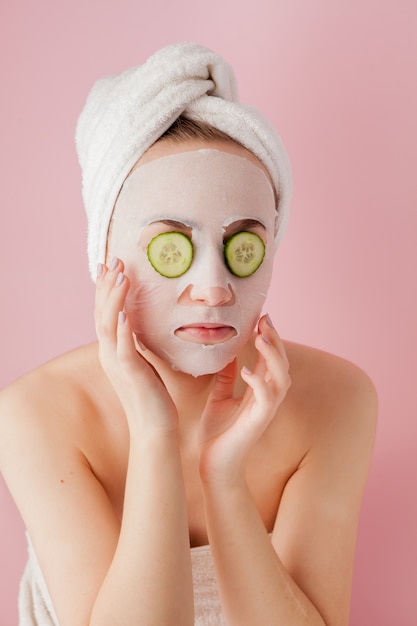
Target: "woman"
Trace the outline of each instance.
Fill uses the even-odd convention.
[[[365,373],[338,357],[281,340],[268,315],[260,316],[271,277],[274,251],[285,226],[291,184],[284,147],[266,120],[258,112],[237,103],[233,73],[221,58],[203,47],[182,43],[159,51],[144,65],[94,85],[77,128],[77,146],[83,173],[83,194],[89,221],[89,261],[97,284],[95,315],[98,341],[48,363],[3,391],[0,400],[0,456],[2,472],[28,529],[29,559],[22,583],[20,601],[21,624],[59,624],[63,626],[165,624],[347,625],[357,520],[374,438],[376,405],[374,388]]]

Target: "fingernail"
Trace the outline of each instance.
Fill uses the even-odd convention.
[[[117,257],[113,257],[113,258],[108,269],[112,271],[115,270],[117,266],[119,261]]]
[[[252,372],[248,367],[244,366],[242,368],[242,372],[247,375],[251,375],[252,373]]]
[[[124,274],[121,272],[120,272],[117,277],[115,284],[116,286],[120,286],[122,283],[124,279]]]
[[[263,334],[262,335],[262,339],[263,339],[265,343],[269,344],[271,343],[267,336]]]
[[[118,321],[119,325],[123,325],[125,323],[126,319],[126,315],[124,311],[120,311],[118,315]]]
[[[103,265],[100,263],[98,263],[97,270],[97,280],[102,275],[103,271]]]
[[[266,316],[266,318],[267,324],[272,328],[274,328],[274,326],[272,321],[268,313]]]

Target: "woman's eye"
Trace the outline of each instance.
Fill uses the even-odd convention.
[[[252,232],[242,231],[230,237],[225,244],[224,249],[224,255],[226,264],[231,273],[238,277],[246,277],[251,275],[259,268],[263,261],[265,253],[265,244],[261,237]]]
[[[147,250],[147,256],[153,268],[161,275],[168,278],[175,278],[180,276],[186,272],[191,265],[193,258],[193,245],[189,237],[179,232],[166,232],[158,235],[153,238],[148,245]]]

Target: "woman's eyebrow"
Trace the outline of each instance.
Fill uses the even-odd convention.
[[[237,220],[231,223],[224,227],[225,232],[234,231],[249,230],[257,227],[261,227],[265,232],[266,229],[263,223],[257,220],[253,219],[247,219]]]
[[[194,228],[195,226],[191,223],[190,222],[186,223],[176,220],[168,219],[156,219],[151,222],[147,224],[149,225],[159,223],[175,228],[186,229]]]

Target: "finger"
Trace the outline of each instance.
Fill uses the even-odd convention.
[[[115,334],[117,326],[117,320],[119,311],[123,310],[129,286],[129,282],[126,276],[120,271],[115,278],[113,277],[105,299],[103,298],[102,304],[96,307],[95,314],[97,332],[100,338],[108,336],[115,338]]]
[[[285,395],[290,385],[289,364],[285,353],[280,350],[282,343],[278,342],[278,347],[263,334],[259,334],[254,342],[257,349],[262,356],[265,364],[266,370],[264,377],[265,382],[272,385],[275,391],[281,398]]]
[[[255,365],[253,372],[257,375],[261,377],[263,377],[266,375],[267,371],[265,360],[262,353],[258,350],[257,351],[257,357]],[[257,344],[257,338],[255,340],[255,348]],[[258,337],[259,335],[259,331],[258,333]]]
[[[126,276],[122,272],[116,273],[115,271],[112,275],[107,277],[106,284],[102,285],[104,294],[99,297],[95,312],[96,331],[99,341],[101,353],[105,350],[115,351],[117,344],[117,333],[119,312],[124,310],[125,302],[129,287],[129,282]]]
[[[276,395],[270,385],[261,377],[252,372],[246,368],[242,368],[241,376],[247,384],[247,389],[250,390],[251,398],[236,425],[238,427],[240,436],[245,448],[249,449],[257,439],[261,436],[276,413],[278,402]]]
[[[242,377],[245,381],[252,392],[252,396],[255,400],[255,403],[252,403],[254,408],[252,410],[260,415],[265,415],[265,411],[272,407],[274,401],[273,394],[270,387],[264,378],[244,367],[241,372]]]
[[[235,358],[219,372],[217,374],[215,380],[214,385],[209,397],[209,401],[214,402],[221,401],[233,397],[234,386],[237,372],[237,359]]]
[[[261,319],[258,326],[260,332],[265,340],[269,340],[278,350],[280,354],[284,361],[288,364],[288,360],[283,342],[275,328],[271,319],[269,315],[265,314]]]
[[[119,361],[123,365],[131,366],[137,363],[138,355],[129,318],[125,311],[119,311],[117,318],[117,353]]]
[[[257,358],[253,372],[257,374],[258,376],[262,377],[266,375],[267,369],[265,361],[262,354],[258,350],[257,354]],[[269,343],[270,340],[265,333],[262,333],[261,326],[263,322],[264,318],[261,318],[258,324],[258,334],[257,336],[261,335],[264,341]],[[256,346],[256,340],[255,343]]]
[[[119,273],[124,271],[124,265],[122,261],[115,256],[108,267],[104,264],[99,263],[97,270],[96,290],[95,297],[95,307],[98,311],[103,307]]]

